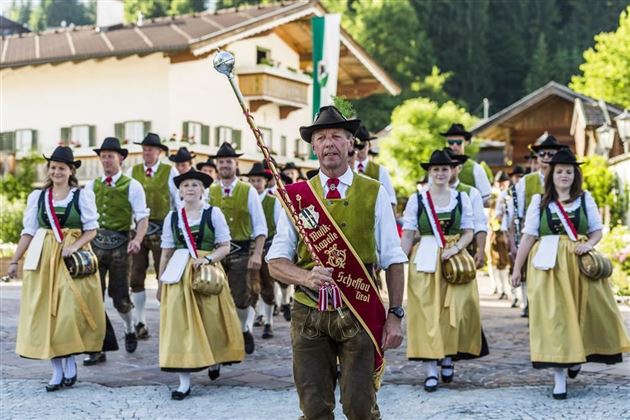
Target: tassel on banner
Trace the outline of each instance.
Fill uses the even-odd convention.
[[[318,303],[318,307],[319,311],[326,311],[330,303],[333,309],[337,309],[341,308],[342,304],[341,291],[335,283],[330,283],[328,284],[324,284],[319,288]]]
[[[318,304],[318,308],[320,312],[326,311],[328,305],[328,301],[327,286],[323,284],[322,284],[319,289]]]

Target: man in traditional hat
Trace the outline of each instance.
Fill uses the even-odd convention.
[[[485,264],[485,246],[487,238],[488,228],[488,220],[483,207],[484,203],[480,191],[476,188],[461,181],[460,174],[464,166],[469,159],[468,155],[456,154],[448,147],[443,149],[451,159],[458,161],[460,164],[454,167],[452,177],[450,181],[450,186],[457,191],[466,193],[468,195],[472,205],[474,226],[473,230],[474,234],[474,239],[469,249],[475,260],[477,268],[482,268]]]
[[[260,295],[262,298],[261,306],[262,310],[263,339],[268,339],[273,337],[273,313],[275,302],[275,280],[270,276],[267,262],[264,259],[274,237],[278,220],[282,211],[281,205],[272,192],[266,188],[273,177],[270,171],[265,170],[262,163],[256,162],[245,176],[249,177],[249,183],[254,187],[257,192],[263,208],[267,225],[267,235],[263,251],[263,256],[262,265],[260,270],[252,270],[252,306],[256,307]]]
[[[529,146],[530,150],[536,154],[536,158],[538,170],[526,175],[516,184],[515,189],[516,197],[515,222],[520,223],[521,227],[524,223],[524,218],[528,207],[532,198],[535,194],[544,194],[544,180],[549,168],[549,163],[554,155],[560,150],[567,148],[567,146],[560,144],[554,136],[547,134],[548,135],[539,137],[536,144]],[[511,251],[512,255],[515,256],[519,240],[516,235],[513,225],[510,231]],[[526,282],[522,281],[521,286],[523,298],[523,302],[525,306],[522,316],[527,318],[528,314],[528,307]]]
[[[96,237],[92,242],[92,248],[98,259],[103,295],[106,289],[125,325],[125,349],[132,354],[137,348],[137,338],[132,317],[132,305],[129,293],[129,270],[130,256],[138,253],[147,229],[150,210],[146,205],[144,189],[139,182],[122,173],[121,166],[129,151],[122,148],[118,139],[113,137],[107,137],[99,148],[95,149],[103,168],[103,175],[98,179],[88,182],[85,188],[94,192],[99,213],[99,229]],[[106,357],[104,352],[90,354],[84,361],[84,365],[91,365],[105,361]],[[136,223],[135,235],[130,239],[132,220]],[[105,280],[108,272],[109,279],[107,286]]]
[[[522,178],[526,175],[525,169],[520,165],[515,165],[511,171],[508,174],[511,184],[511,186],[515,186],[520,180]]]
[[[291,182],[297,182],[299,179],[303,177],[300,170],[296,165],[294,162],[288,162],[282,169],[282,173],[287,176],[293,181]]]
[[[215,161],[211,158],[208,158],[206,161],[197,163],[196,165],[196,169],[201,172],[205,173],[210,176],[215,182],[218,178],[218,174]]]
[[[254,338],[252,334],[255,312],[251,305],[251,279],[252,271],[261,270],[263,247],[268,230],[262,205],[255,189],[248,184],[239,180],[236,175],[238,164],[238,159],[243,153],[237,153],[229,143],[225,142],[220,147],[216,155],[210,157],[216,159],[220,182],[213,184],[210,189],[210,204],[220,207],[225,216],[230,229],[231,239],[231,253],[221,262],[227,274],[232,295],[241,322],[245,346],[245,352],[250,355],[255,349]]]
[[[468,159],[460,171],[459,178],[465,184],[475,187],[481,194],[484,204],[490,198],[492,191],[489,178],[483,167],[472,159]],[[439,134],[447,138],[447,145],[453,153],[464,156],[466,143],[471,141],[472,133],[465,130],[464,125],[457,123],[453,123],[447,131]]]
[[[291,325],[294,378],[304,419],[332,418],[335,401],[334,391],[337,381],[337,359],[341,368],[340,386],[343,411],[349,419],[375,419],[380,417],[376,400],[376,386],[382,367],[379,358],[384,350],[398,347],[402,341],[401,319],[404,315],[402,300],[404,283],[403,266],[407,259],[401,248],[388,194],[380,183],[365,176],[357,176],[348,165],[348,152],[353,146],[353,139],[361,120],[348,120],[333,106],[321,107],[312,126],[300,127],[301,138],[311,144],[320,164],[320,172],[306,182],[286,187],[311,241],[312,250],[327,267],[315,264],[303,241],[297,234],[286,213],[281,214],[275,238],[267,256],[272,276],[280,281],[296,285]],[[390,308],[387,315],[379,297],[372,271],[377,262],[386,272]],[[343,305],[337,297],[341,290],[345,290]],[[333,280],[333,269],[338,270]],[[343,235],[348,242],[340,240]]]
[[[161,143],[159,135],[152,133],[148,133],[141,143],[134,143],[142,146],[142,156],[143,162],[130,168],[126,174],[139,182],[143,187],[145,192],[147,205],[151,211],[147,232],[142,241],[140,249],[132,258],[130,285],[132,293],[131,297],[134,305],[134,320],[136,332],[139,339],[149,339],[145,310],[146,300],[145,284],[146,274],[149,264],[149,253],[152,254],[155,273],[159,273],[159,265],[161,253],[161,237],[163,220],[171,208],[175,209],[179,201],[179,195],[172,179],[179,174],[172,166],[160,162],[160,155],[162,151],[168,153],[168,147]]]
[[[382,183],[389,196],[395,214],[397,202],[396,195],[394,190],[388,170],[384,167],[367,158],[371,147],[370,141],[378,138],[372,135],[362,124],[356,134],[357,141],[354,147],[356,156],[353,168],[355,172],[365,175]]]
[[[193,168],[193,164],[192,162],[195,157],[195,154],[188,151],[187,147],[180,147],[175,154],[169,156],[168,159],[175,164],[175,168],[180,175],[187,172]]]

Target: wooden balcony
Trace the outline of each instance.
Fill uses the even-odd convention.
[[[254,68],[245,70],[237,70],[239,86],[244,97],[249,103],[250,110],[254,112],[263,105],[271,103],[278,104],[280,111],[280,117],[284,120],[291,112],[308,106],[308,92],[310,84],[310,77],[304,75],[299,73],[294,73],[286,70],[264,65],[259,65]]]

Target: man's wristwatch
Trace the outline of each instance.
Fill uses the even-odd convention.
[[[388,310],[388,314],[394,314],[397,318],[401,319],[405,316],[405,312],[403,308],[404,307],[398,306],[394,307],[390,307]]]

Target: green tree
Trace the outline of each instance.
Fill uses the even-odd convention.
[[[525,88],[526,92],[530,92],[548,83],[551,79],[551,65],[547,45],[544,34],[540,34],[537,46],[532,57],[530,69],[525,80]]]
[[[169,15],[177,15],[203,11],[206,10],[206,0],[171,0],[169,11]]]
[[[72,24],[77,25],[85,25],[94,23],[94,15],[91,15],[89,8],[85,5],[77,0],[42,0],[38,7],[37,6],[31,14],[29,20],[29,27],[34,31],[41,31],[51,27],[57,27],[61,26],[63,22],[68,25]]]
[[[424,170],[420,167],[420,163],[428,160],[433,151],[444,147],[445,143],[444,138],[438,134],[447,130],[452,122],[459,122],[468,127],[472,126],[475,120],[465,109],[450,100],[442,105],[425,98],[415,98],[406,101],[395,109],[392,115],[392,130],[390,136],[379,141],[382,160],[388,162],[390,166],[397,168],[392,174],[393,182],[399,194],[409,195],[415,188],[415,181],[421,178],[424,174]]]
[[[12,0],[11,6],[7,14],[8,18],[23,25],[28,25],[30,16],[32,12],[32,4],[31,0]]]
[[[125,20],[128,22],[136,22],[138,17],[138,12],[142,13],[143,18],[154,18],[168,15],[168,12],[171,5],[171,0],[125,0],[124,5]]]
[[[615,32],[601,33],[595,36],[595,46],[584,52],[584,63],[579,67],[583,74],[572,77],[571,88],[581,93],[626,107],[630,107],[630,5],[626,10],[622,12],[619,21],[619,26]]]

